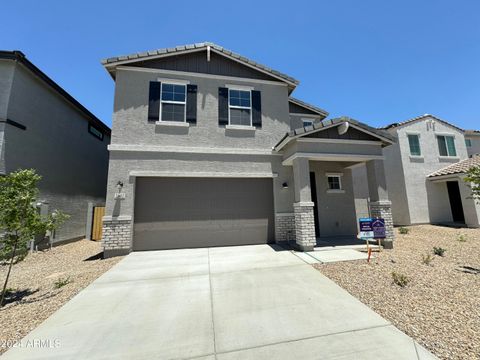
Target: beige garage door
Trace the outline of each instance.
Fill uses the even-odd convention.
[[[274,241],[273,196],[272,179],[178,178],[137,178],[136,186],[133,250],[152,250],[252,244],[262,244]]]

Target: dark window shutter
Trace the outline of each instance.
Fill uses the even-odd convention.
[[[192,124],[196,124],[197,112],[197,85],[187,85],[187,89],[186,110],[186,122]]]
[[[219,125],[228,125],[228,114],[229,110],[228,103],[228,88],[219,88],[218,97],[218,105]]]
[[[252,90],[251,94],[252,102],[252,126],[254,126],[260,128],[262,127],[262,123],[261,102],[261,92]]]
[[[160,113],[159,115],[160,107],[160,102],[161,82],[152,81],[150,82],[149,93],[148,118],[148,121],[159,121],[160,119]]]

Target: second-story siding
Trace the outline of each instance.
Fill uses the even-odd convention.
[[[274,82],[203,75],[178,73],[170,71],[118,68],[116,76],[115,99],[112,144],[117,145],[175,146],[190,147],[226,148],[249,149],[259,149],[270,150],[290,129],[288,105],[288,90],[286,85],[280,82]],[[193,85],[197,85],[197,119],[196,124],[189,127],[174,127],[160,126],[148,121],[149,82],[159,80],[167,82],[167,79],[187,80]],[[261,92],[262,128],[254,131],[232,130],[226,129],[218,124],[218,88],[227,86],[230,84],[247,86]]]

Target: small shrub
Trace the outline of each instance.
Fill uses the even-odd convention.
[[[429,254],[425,255],[422,255],[422,260],[423,264],[428,265],[430,265],[433,259],[433,257]]]
[[[465,235],[463,234],[461,234],[457,237],[457,241],[462,242],[466,242],[467,240]]]
[[[401,287],[405,287],[408,283],[410,280],[406,275],[395,272],[392,272],[392,276],[393,282],[397,285]]]
[[[405,227],[400,227],[399,229],[399,233],[403,235],[405,235],[409,233],[409,229]]]
[[[6,298],[10,296],[14,293],[16,292],[16,290],[12,288],[6,288],[5,291],[5,296]],[[0,296],[2,293],[2,291],[0,291]]]
[[[446,249],[439,247],[434,247],[433,250],[433,252],[435,255],[443,257],[446,250]]]
[[[59,289],[65,286],[71,282],[70,276],[65,278],[60,278],[55,281],[54,286],[57,289]]]

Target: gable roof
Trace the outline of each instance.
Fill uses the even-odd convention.
[[[109,137],[111,133],[111,129],[87,109],[55,82],[31,62],[26,57],[24,53],[18,50],[10,51],[0,50],[0,59],[10,60],[18,62],[25,66],[32,73],[49,86],[56,92],[85,116],[91,124],[95,125],[104,131]]]
[[[349,117],[341,117],[322,121],[313,125],[296,129],[289,132],[273,147],[277,152],[292,140],[334,127],[346,123],[357,129],[375,137],[386,144],[391,144],[397,141],[395,137],[383,130],[377,129],[366,124],[358,121]]]
[[[380,128],[386,130],[394,128],[401,127],[408,124],[426,119],[427,118],[431,118],[446,125],[450,126],[462,132],[464,131],[464,130],[452,124],[433,115],[429,114],[423,114],[425,115],[418,116],[414,118],[409,119],[402,122],[394,123],[388,125],[384,127]]]
[[[259,71],[285,82],[294,88],[299,84],[299,81],[287,75],[240,55],[211,42],[202,42],[193,44],[178,46],[171,48],[165,48],[143,52],[136,53],[128,55],[112,57],[102,60],[102,64],[106,67],[108,71],[118,65],[127,64],[152,59],[177,55],[197,51],[205,51],[210,50],[229,58],[242,64],[253,68]]]
[[[440,176],[466,173],[469,169],[476,166],[480,166],[480,155],[475,155],[470,158],[464,160],[450,165],[443,168],[432,173],[427,176],[428,178],[432,178]]]
[[[307,103],[296,98],[290,96],[289,98],[289,102],[306,109],[319,115],[323,118],[325,118],[330,114],[325,110],[320,108],[313,105]]]

